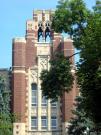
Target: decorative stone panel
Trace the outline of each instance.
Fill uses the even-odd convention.
[[[50,55],[50,45],[46,45],[48,44],[44,45],[46,44],[40,44],[40,47],[38,44],[37,49],[37,55]]]
[[[48,56],[40,56],[39,59],[39,64],[40,72],[45,69],[48,69]]]
[[[32,107],[31,110],[31,114],[32,116],[36,116],[37,114],[37,107]]]
[[[36,67],[35,69],[31,69],[31,81],[37,83],[38,75],[38,71]]]
[[[42,107],[42,108],[41,112],[42,116],[46,116],[47,114],[47,107]]]

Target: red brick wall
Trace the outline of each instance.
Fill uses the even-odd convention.
[[[25,82],[25,74],[17,73],[13,73],[12,76],[13,83],[12,84],[13,98],[13,111],[16,116],[17,114],[17,119],[16,120],[21,122],[25,122],[25,95],[26,91]]]
[[[69,122],[71,118],[72,117],[73,117],[72,111],[74,106],[73,105],[75,101],[75,98],[77,94],[76,90],[77,91],[76,81],[74,81],[73,87],[71,91],[68,93],[65,92],[62,98],[62,118],[63,122],[68,121]],[[74,54],[74,49],[72,41],[65,41],[65,42],[61,44],[61,51],[65,53],[63,54],[66,56],[70,56]],[[70,60],[74,66],[74,57],[71,57]]]
[[[12,53],[12,66],[25,66],[25,54],[26,52],[25,48],[26,44],[25,43],[17,42],[13,44]]]
[[[76,81],[74,81],[74,84],[72,90],[68,93],[65,92],[62,99],[62,121],[64,122],[68,121],[69,122],[71,118],[72,117],[73,117],[72,111],[74,107],[75,99],[75,98],[77,95],[78,94],[77,89]]]
[[[12,77],[12,87],[13,99],[12,97],[13,103],[13,112],[16,116],[17,114],[17,121],[24,122],[25,120],[25,93],[26,89],[25,84],[25,74],[23,73],[16,73],[13,71],[25,71],[25,67],[26,61],[25,57],[26,51],[26,43],[22,42],[15,42],[14,44],[13,42],[12,55],[12,67],[13,65],[12,72],[13,70]]]
[[[61,40],[61,36],[60,38],[59,34],[53,34],[53,53],[56,52],[60,51],[61,49],[60,42]]]
[[[26,48],[26,68],[33,67],[37,62],[37,56],[36,58],[37,49],[32,41],[33,40],[27,39]]]
[[[65,56],[72,56],[74,53],[74,49],[73,42],[71,41],[64,41],[66,42],[62,43],[61,48],[63,49],[61,49],[64,53]],[[70,60],[73,64],[74,62],[74,57],[71,57]]]

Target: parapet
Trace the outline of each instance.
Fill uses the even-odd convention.
[[[13,43],[19,42],[22,43],[20,42],[25,43],[26,43],[26,41],[25,37],[15,37],[17,38],[13,38]]]

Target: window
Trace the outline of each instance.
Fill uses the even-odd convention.
[[[56,129],[57,127],[57,117],[56,116],[52,116],[51,119],[51,127],[52,129]]]
[[[46,24],[45,37],[45,42],[50,42],[51,38],[50,25],[51,24],[47,23]]]
[[[35,97],[32,97],[32,106],[36,106],[37,104],[37,97],[33,96]]]
[[[33,83],[32,83],[31,87],[32,91],[31,102],[32,106],[36,106],[37,104],[37,84]]]
[[[43,27],[42,22],[39,22],[38,27],[38,42],[43,42]]]
[[[47,99],[44,97],[42,97],[42,106],[47,106]]]
[[[31,85],[32,91],[36,91],[37,89],[37,84],[36,83],[32,83]]]
[[[56,107],[57,106],[57,102],[51,102],[51,107]]]
[[[38,121],[37,123],[37,117],[33,116],[31,118],[31,129],[34,130],[32,129],[37,129],[37,125]]]
[[[47,117],[46,116],[42,116],[41,119],[41,125],[42,129],[47,129]]]

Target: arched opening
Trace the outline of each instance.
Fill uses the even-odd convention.
[[[50,25],[48,21],[46,24],[45,37],[45,42],[50,42],[51,38]]]
[[[42,42],[43,40],[43,33],[42,24],[41,21],[38,25],[39,29],[38,30],[38,42]]]

